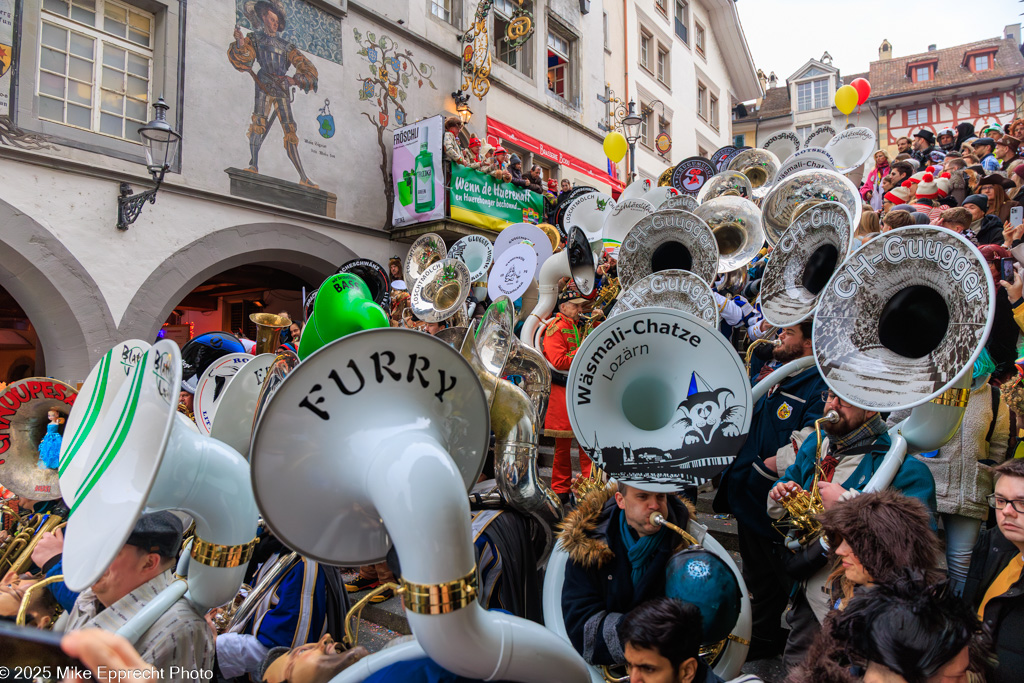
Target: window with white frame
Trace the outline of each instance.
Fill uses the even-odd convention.
[[[984,71],[991,68],[991,60],[990,55],[987,54],[983,55],[974,56],[974,71]]]
[[[668,0],[655,0],[656,7],[663,15],[667,15],[667,4]]]
[[[705,29],[699,22],[695,22],[695,46],[698,53],[703,56],[705,53]]]
[[[566,99],[570,99],[571,93],[570,82],[572,65],[571,64],[572,40],[555,30],[549,30],[548,35],[547,50],[548,70],[547,75],[548,91],[557,96]]]
[[[921,82],[930,80],[931,71],[929,66],[920,66],[915,68],[915,82]]]
[[[700,118],[707,120],[707,88],[702,83],[698,82],[697,89],[697,113]]]
[[[653,40],[652,36],[644,30],[641,30],[640,39],[640,46],[639,50],[640,64],[645,68],[650,69],[650,61],[651,47]]]
[[[688,3],[684,0],[675,0],[674,29],[676,34],[683,42],[688,44],[688,27],[689,23],[688,8]]]
[[[446,22],[451,23],[453,18],[452,9],[452,0],[430,0],[431,6],[431,13],[436,17]]]
[[[796,128],[796,134],[800,141],[802,146],[804,142],[805,143],[812,130],[813,126],[809,125],[805,126],[800,126]]]
[[[38,78],[39,116],[43,119],[139,143],[138,129],[146,123],[151,94],[154,36],[154,15],[115,0],[44,0],[41,14],[40,55]]]
[[[669,82],[669,67],[670,61],[669,51],[662,49],[659,45],[657,61],[657,71],[656,71],[658,80],[667,85]]]
[[[719,114],[719,102],[718,98],[711,94],[709,104],[709,121],[711,126],[717,130],[719,126],[718,122]]]
[[[928,123],[928,112],[927,108],[919,108],[907,110],[907,126],[913,126],[920,125]]]
[[[797,95],[798,111],[805,111],[813,109],[823,108],[828,106],[828,79],[817,79],[819,80],[810,81],[797,84]]]
[[[652,145],[650,134],[651,130],[651,109],[641,101],[640,106],[640,115],[641,119],[640,132],[640,143],[650,148]]]
[[[603,45],[606,50],[609,49],[609,25],[608,16],[607,12],[603,12]]]
[[[1000,97],[996,96],[992,97],[983,97],[978,99],[978,115],[994,114],[999,113],[1001,109],[1001,104]]]
[[[508,41],[504,40],[508,26],[516,6],[512,0],[495,0],[493,6],[495,11],[494,16],[494,50],[499,60],[505,64],[527,76],[532,76],[532,61],[530,56],[532,52],[532,38],[518,48],[513,48]],[[523,0],[522,7],[528,11],[532,10],[532,2],[528,0]]]

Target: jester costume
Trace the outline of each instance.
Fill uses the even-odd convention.
[[[278,30],[283,30],[286,22],[284,9],[276,2],[262,1],[256,4],[251,22],[260,29],[232,43],[228,50],[228,59],[236,70],[250,73],[254,80],[255,102],[248,134],[251,156],[248,170],[258,173],[258,154],[264,140],[275,119],[279,120],[284,133],[283,142],[288,156],[299,174],[301,184],[312,187],[318,187],[305,175],[299,155],[297,129],[291,106],[291,85],[299,86],[304,92],[317,91],[318,73],[314,65],[291,43],[268,31],[266,17],[270,12],[278,16]],[[261,65],[258,73],[253,72],[254,61]],[[294,67],[295,73],[289,78],[288,73],[290,67]]]
[[[559,373],[553,373],[551,392],[545,422],[545,435],[555,437],[555,448],[552,472],[552,490],[557,494],[569,494],[572,477],[570,449],[573,434],[567,411],[565,376],[582,341],[582,334],[575,321],[559,312],[546,329],[543,347],[545,357]],[[591,460],[579,449],[581,468],[583,476],[590,476]]]

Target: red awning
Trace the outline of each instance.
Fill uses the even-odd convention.
[[[577,172],[588,176],[603,184],[610,185],[616,194],[622,191],[625,186],[622,182],[610,175],[605,171],[580,159],[552,147],[537,139],[487,116],[487,134],[512,143],[540,155],[554,162],[572,169]]]

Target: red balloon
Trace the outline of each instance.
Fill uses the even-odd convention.
[[[870,96],[871,88],[869,81],[863,78],[856,78],[849,84],[855,88],[858,93],[858,106],[864,104]]]

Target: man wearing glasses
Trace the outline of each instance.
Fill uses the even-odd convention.
[[[838,421],[823,423],[818,487],[824,508],[828,510],[841,501],[858,495],[880,466],[891,444],[886,424],[878,413],[858,408],[827,391],[822,396],[825,414],[835,411]],[[803,660],[825,616],[833,607],[825,590],[830,570],[828,563],[828,546],[823,536],[809,541],[797,550],[789,565],[790,571],[799,582],[792,598],[792,606],[786,617],[791,628],[784,654],[784,663],[790,670]],[[819,464],[816,457],[817,439],[812,435],[803,442],[795,461],[769,493],[767,504],[768,515],[780,520],[786,512],[780,502],[787,493],[811,490]],[[889,487],[909,497],[917,498],[934,514],[936,508],[935,485],[929,469],[915,458],[907,457]]]
[[[1022,577],[1024,542],[1024,459],[1013,459],[995,468],[995,492],[987,497],[990,505],[995,509],[998,528],[990,528],[982,533],[974,549],[965,587],[964,600],[973,607],[992,633],[999,664],[994,678],[989,679],[990,683],[1003,683],[1020,680],[1024,665],[1024,585]]]

